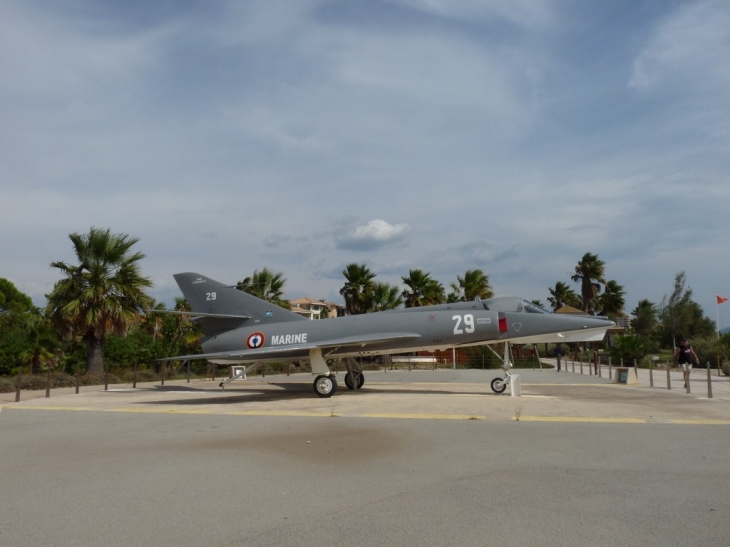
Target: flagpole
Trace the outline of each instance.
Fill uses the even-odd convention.
[[[715,291],[715,295],[716,315],[716,327],[717,335],[718,339],[720,337],[719,330],[719,325],[718,300],[718,296],[716,292]]]

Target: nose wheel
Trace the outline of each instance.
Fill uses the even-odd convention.
[[[314,392],[320,397],[329,398],[337,391],[337,383],[334,376],[324,375],[316,376],[313,386]]]
[[[503,393],[506,389],[508,383],[508,379],[498,378],[494,378],[491,382],[491,388],[495,393],[499,394]]]

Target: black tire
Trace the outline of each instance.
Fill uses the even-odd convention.
[[[506,389],[507,384],[504,379],[500,378],[494,378],[491,382],[491,388],[495,393],[499,394],[503,393]]]
[[[347,372],[345,376],[345,384],[350,390],[357,389],[361,389],[364,384],[364,374],[360,373],[358,376],[357,387],[355,387],[350,372]]]
[[[314,392],[320,397],[329,398],[337,391],[337,383],[334,376],[321,375],[316,377],[315,381],[313,383]]]

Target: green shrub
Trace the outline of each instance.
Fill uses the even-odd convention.
[[[0,377],[0,393],[7,393],[12,392],[16,390],[15,383],[13,379]]]

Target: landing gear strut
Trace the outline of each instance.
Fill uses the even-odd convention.
[[[509,342],[505,342],[503,362],[502,368],[504,369],[505,374],[504,378],[494,378],[491,382],[491,389],[496,393],[501,395],[511,383],[512,375],[509,369],[512,368],[512,364],[510,360]],[[492,350],[495,354],[494,350]]]

